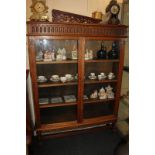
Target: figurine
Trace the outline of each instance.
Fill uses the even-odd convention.
[[[56,54],[55,48],[53,48],[51,53],[52,55],[52,60],[55,60],[55,52]]]
[[[86,49],[85,54],[85,60],[89,60],[93,59],[93,51],[91,50]]]
[[[98,91],[96,89],[90,96],[91,99],[96,99],[98,96]]]
[[[56,60],[61,61],[62,59],[61,49],[59,48],[57,52],[56,59]]]
[[[50,51],[45,51],[44,54],[44,61],[52,61],[52,55]]]
[[[107,96],[109,99],[113,99],[114,97],[114,92],[112,90],[113,88],[109,85],[105,88],[106,90]]]
[[[93,59],[93,51],[91,50],[89,50],[88,55],[89,60]]]
[[[89,53],[88,49],[86,49],[85,54],[85,60],[89,60]]]
[[[65,60],[66,60],[67,56],[66,58],[66,49],[64,47],[62,50],[62,59]]]
[[[52,52],[51,53],[52,60],[55,60],[55,54],[56,53]]]
[[[65,48],[61,49],[59,48],[57,52],[56,60],[60,61],[65,60],[66,60],[66,49]]]
[[[99,92],[98,95],[99,95],[99,99],[107,99],[107,93],[106,93],[104,88],[102,87]]]
[[[77,50],[75,45],[73,48],[73,51],[71,52],[72,54],[72,58],[73,60],[77,60]]]
[[[114,73],[110,72],[108,75],[108,79],[110,80],[115,78],[115,77]]]
[[[42,61],[43,59],[43,53],[44,52],[40,51],[37,53],[36,60],[37,61]]]

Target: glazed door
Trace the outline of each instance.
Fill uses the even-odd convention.
[[[76,121],[81,118],[79,117],[80,107],[76,106],[80,104],[80,97],[81,91],[79,82],[81,79],[79,76],[81,71],[79,70],[80,66],[79,67],[80,59],[80,51],[79,53],[81,47],[79,39],[74,37],[34,37],[34,51],[31,50],[35,56],[35,62],[33,62],[33,66],[35,63],[35,68],[36,72],[34,72],[34,76],[36,80],[31,82],[36,82],[36,89],[39,90],[35,92],[34,95],[36,99],[35,104],[38,110],[37,113],[37,117],[41,124],[61,123],[62,122]]]
[[[102,120],[109,117],[114,115],[114,113],[117,90],[116,91],[118,80],[119,58],[120,58],[119,47],[119,41],[113,40],[104,40],[104,38],[100,38],[96,39],[92,38],[88,38],[85,42],[84,64],[84,101],[83,99],[84,106],[84,110],[83,119],[85,120],[95,118],[99,118]],[[112,54],[111,55],[112,47],[113,46],[115,46],[116,53]]]

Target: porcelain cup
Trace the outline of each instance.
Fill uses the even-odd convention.
[[[105,76],[105,73],[101,72],[100,74],[101,76]]]
[[[68,79],[72,78],[72,75],[71,74],[67,74],[64,76]]]
[[[102,80],[102,75],[98,75],[98,80]]]
[[[114,73],[110,72],[108,75],[109,80],[110,79],[113,79],[115,77]]]
[[[67,79],[66,77],[60,77],[61,82],[65,83]]]
[[[95,73],[90,73],[90,76],[94,77],[95,75]]]
[[[114,73],[110,72],[109,75],[114,75]]]

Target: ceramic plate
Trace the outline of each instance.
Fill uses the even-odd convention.
[[[39,104],[48,104],[49,103],[49,99],[47,98],[40,98],[39,100]]]
[[[65,95],[64,98],[65,102],[76,102],[76,97],[73,95]]]
[[[62,103],[63,102],[62,97],[55,97],[51,98],[51,103]]]

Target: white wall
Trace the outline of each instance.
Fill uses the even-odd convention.
[[[97,10],[102,11],[100,12],[105,13],[105,9],[110,1],[111,0],[46,0],[46,3],[49,8],[48,14],[50,18],[50,22],[51,20],[51,13],[52,9],[56,9],[69,12],[75,13],[92,17],[92,12],[96,11]],[[26,1],[27,7],[26,5],[27,15],[27,20],[29,20],[30,15],[31,17],[31,12],[30,7],[32,3],[32,0],[28,0]],[[118,3],[122,3],[123,0],[117,0]]]

